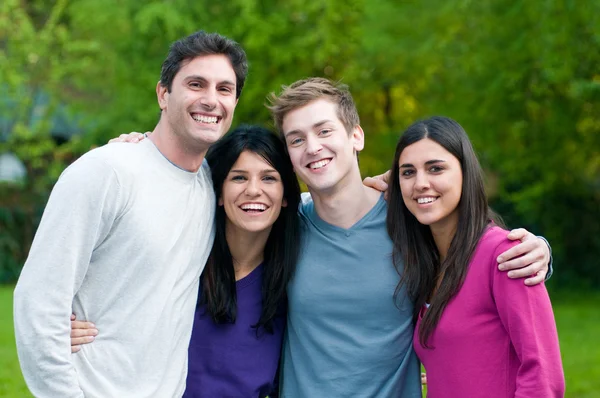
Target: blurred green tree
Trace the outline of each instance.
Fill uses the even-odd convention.
[[[431,114],[444,114],[458,120],[469,132],[486,170],[493,204],[513,226],[525,226],[550,238],[559,270],[552,282],[600,286],[600,269],[594,266],[600,253],[600,202],[600,2],[500,0],[481,2],[470,0],[425,0],[417,2],[346,0],[285,1],[232,0],[227,2],[106,0],[61,0],[51,3],[40,0],[5,0],[0,7],[0,80],[4,91],[18,102],[13,106],[0,105],[0,116],[9,115],[16,123],[0,149],[15,152],[26,164],[30,178],[25,186],[0,192],[3,209],[25,208],[32,225],[26,231],[0,232],[0,253],[8,252],[22,261],[38,216],[48,190],[66,164],[83,151],[123,132],[152,130],[159,115],[154,88],[160,76],[160,66],[171,42],[198,29],[221,32],[243,44],[250,61],[250,75],[236,111],[236,122],[270,124],[264,96],[295,80],[311,76],[323,76],[349,83],[360,111],[362,124],[368,138],[360,169],[368,176],[389,168],[398,135],[414,120]],[[58,105],[89,119],[82,139],[60,146],[49,137],[49,117]],[[42,91],[51,99],[46,107],[35,110],[35,94]],[[0,212],[0,226],[21,224],[15,213],[3,218]]]

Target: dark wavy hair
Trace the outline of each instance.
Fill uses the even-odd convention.
[[[391,170],[389,194],[389,205],[387,217],[387,228],[394,245],[393,258],[395,267],[402,276],[395,293],[396,297],[404,284],[410,297],[415,303],[414,315],[415,319],[423,305],[430,299],[430,305],[423,318],[418,332],[420,343],[425,347],[447,304],[456,295],[463,283],[467,273],[469,262],[483,233],[491,221],[502,226],[500,218],[489,209],[485,190],[482,170],[467,134],[457,122],[449,118],[436,116],[413,124],[403,133],[398,142]],[[459,219],[455,235],[452,240],[445,260],[442,263],[429,226],[421,224],[405,205],[399,183],[399,159],[402,152],[406,147],[425,138],[435,141],[459,160],[461,166],[463,179],[461,198],[458,205]],[[430,298],[439,277],[443,278],[434,296]],[[405,265],[402,270],[402,259]]]
[[[260,327],[272,334],[272,322],[279,308],[286,303],[286,287],[294,272],[300,245],[300,222],[297,214],[300,198],[300,188],[290,160],[286,153],[284,143],[276,134],[262,127],[244,125],[233,130],[211,146],[206,156],[211,169],[213,184],[217,197],[221,197],[223,185],[230,171],[242,152],[247,151],[258,154],[280,174],[287,206],[283,207],[269,234],[264,251],[262,290],[262,309],[260,317],[254,326],[258,332]],[[214,244],[201,279],[201,294],[198,306],[205,306],[215,323],[235,323],[237,311],[236,298],[236,282],[232,256],[226,240],[226,214],[223,206],[217,206],[216,215],[216,234]]]
[[[236,99],[240,96],[245,83],[248,71],[248,64],[245,52],[238,43],[228,38],[217,33],[208,33],[201,30],[178,40],[172,43],[167,57],[162,64],[160,82],[162,86],[167,88],[168,92],[171,92],[172,84],[174,78],[185,60],[192,59],[199,56],[208,55],[225,55],[230,61],[236,77]]]

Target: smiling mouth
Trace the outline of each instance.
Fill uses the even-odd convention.
[[[244,204],[240,206],[241,210],[247,213],[261,213],[267,210],[269,208],[264,204]]]
[[[210,116],[192,113],[191,116],[194,121],[199,122],[207,124],[218,124],[219,122],[222,118],[218,116]]]
[[[326,158],[328,159],[324,159],[310,163],[306,166],[309,168],[314,170],[319,169],[325,166],[330,163],[332,159],[330,158]]]
[[[422,198],[418,198],[417,201],[418,204],[425,204],[432,203],[438,199],[437,197],[426,197]]]

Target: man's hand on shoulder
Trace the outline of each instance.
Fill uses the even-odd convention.
[[[543,282],[549,270],[550,254],[550,249],[545,240],[541,239],[524,229],[520,228],[511,231],[507,237],[511,240],[520,240],[520,243],[500,255],[497,260],[499,264],[499,270],[504,271],[508,271],[508,277],[513,278],[527,278],[524,282],[527,286],[532,286]]]
[[[391,170],[389,170],[384,173],[373,177],[367,177],[363,180],[363,184],[366,186],[374,189],[381,192],[385,192],[385,197],[387,200],[387,192],[388,186]]]

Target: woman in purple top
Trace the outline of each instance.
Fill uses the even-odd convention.
[[[286,320],[286,286],[294,271],[300,247],[299,219],[297,213],[300,197],[300,188],[283,142],[270,131],[258,126],[241,126],[226,135],[211,147],[206,156],[211,169],[213,183],[218,202],[216,213],[216,234],[212,251],[201,277],[199,296],[188,354],[188,372],[184,397],[274,397],[278,395],[277,375],[282,341]],[[85,337],[72,338],[72,346],[92,341]],[[87,328],[89,324],[75,321],[74,328]]]
[[[549,297],[543,284],[527,287],[520,280],[505,278],[498,269],[497,256],[515,244],[506,238],[508,231],[498,227],[499,219],[488,207],[480,165],[466,134],[458,123],[446,117],[434,117],[411,125],[399,140],[392,168],[387,226],[394,245],[394,263],[404,262],[404,273],[399,286],[404,284],[415,303],[416,326],[413,341],[415,349],[427,372],[428,397],[563,397],[565,388],[557,333]]]
[[[300,243],[299,220],[297,213],[300,196],[300,188],[282,141],[268,130],[255,126],[242,126],[229,133],[211,147],[206,157],[211,168],[213,183],[218,200],[216,215],[216,234],[212,252],[202,276],[198,305],[189,350],[187,384],[184,397],[261,397],[277,395],[276,379],[286,316],[286,286],[294,271]]]

